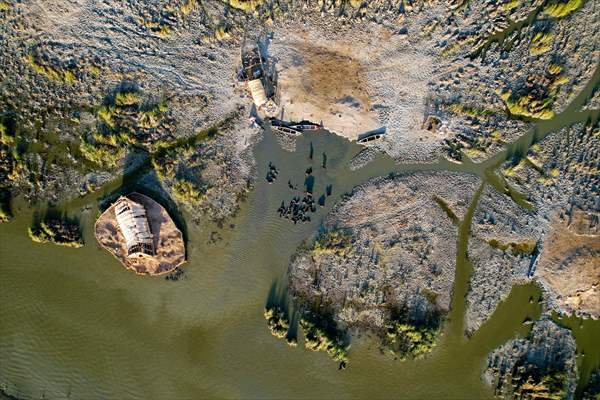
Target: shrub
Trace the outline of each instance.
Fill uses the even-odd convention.
[[[114,168],[118,166],[119,162],[125,157],[126,149],[123,147],[116,147],[101,143],[96,143],[92,144],[85,140],[80,141],[80,152],[84,158],[98,165],[106,166],[110,168]]]
[[[399,353],[401,359],[412,358],[419,358],[431,351],[436,344],[438,330],[432,327],[420,326],[419,327],[409,323],[396,322],[388,327],[387,336],[387,343],[394,353]]]
[[[530,52],[535,55],[544,53],[551,50],[554,37],[554,35],[550,33],[541,32],[537,32],[532,38],[530,46]]]
[[[348,361],[348,350],[349,346],[340,336],[327,331],[321,327],[317,326],[314,322],[309,321],[304,318],[300,320],[300,325],[303,329],[305,334],[305,347],[310,350],[315,351],[325,351],[333,360],[345,363]]]
[[[579,9],[583,4],[583,0],[569,0],[565,1],[561,0],[551,0],[546,6],[543,11],[546,14],[554,18],[562,18],[567,16],[573,12]]]
[[[78,223],[65,219],[49,219],[36,224],[28,229],[28,233],[32,241],[39,243],[52,243],[69,247],[79,247],[83,246],[83,241]]]
[[[263,0],[229,0],[229,4],[231,7],[239,9],[247,12],[252,11],[254,11],[257,7],[263,3]]]
[[[203,200],[203,194],[200,188],[198,188],[196,184],[188,180],[182,179],[177,179],[173,185],[173,193],[176,199],[180,202],[191,205],[199,205]]]
[[[266,308],[264,312],[264,315],[272,335],[278,338],[286,338],[289,328],[289,321],[283,309],[279,307],[275,306],[276,307]]]
[[[137,105],[140,101],[140,97],[137,93],[133,92],[120,92],[116,94],[115,99],[115,105],[122,107],[125,106],[130,106]]]
[[[335,229],[321,233],[316,239],[313,250],[313,254],[335,254],[339,256],[346,255],[351,250],[352,236],[344,230]]]

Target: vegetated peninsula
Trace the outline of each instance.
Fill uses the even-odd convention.
[[[480,182],[478,177],[467,174],[432,172],[377,178],[356,188],[334,208],[314,242],[300,247],[289,267],[289,289],[295,305],[300,311],[300,318],[314,325],[324,324],[323,329],[343,334],[371,331],[379,336],[383,346],[402,358],[420,357],[432,349],[449,308],[455,274],[458,227]]]
[[[479,327],[492,313],[499,301],[506,297],[515,283],[533,280],[541,284],[549,308],[558,312],[598,318],[600,314],[600,267],[598,261],[600,254],[600,201],[598,165],[600,142],[599,128],[596,124],[579,124],[550,134],[544,139],[533,145],[524,157],[506,162],[499,171],[516,199],[487,187],[484,192],[473,217],[473,237],[469,243],[469,254],[474,266],[471,289],[467,297],[467,329],[471,332]]]

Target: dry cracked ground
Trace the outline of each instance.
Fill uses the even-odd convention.
[[[384,128],[387,136],[370,151],[383,151],[400,163],[434,163],[442,157],[459,163],[482,162],[490,170],[478,176],[455,172],[435,172],[379,178],[359,186],[333,210],[316,241],[299,250],[290,267],[290,287],[297,303],[314,318],[308,326],[317,342],[337,352],[343,340],[335,337],[337,324],[380,332],[386,345],[398,353],[419,356],[430,350],[450,305],[454,279],[458,231],[476,192],[480,197],[473,209],[468,254],[473,270],[467,295],[466,332],[475,332],[516,284],[533,280],[543,286],[546,311],[599,317],[599,198],[598,60],[600,55],[600,1],[592,0],[413,1],[409,0],[342,1],[208,0],[105,1],[85,0],[1,0],[0,5],[0,183],[1,219],[10,220],[10,199],[21,196],[29,201],[57,204],[92,193],[123,173],[155,187],[199,221],[208,218],[222,223],[234,215],[254,179],[253,148],[262,133],[249,122],[251,99],[236,79],[242,40],[266,33],[269,54],[278,72],[283,118],[321,121],[334,132],[351,140],[367,130]],[[564,375],[540,376],[545,357],[530,357],[542,344],[543,329],[560,342],[565,333],[548,321],[539,323],[506,361],[490,355],[490,371],[525,371],[515,385],[558,385],[573,394],[571,353],[553,361]],[[508,161],[502,151],[533,128],[556,124],[556,129]],[[315,310],[330,304],[326,326],[319,330]],[[508,397],[501,378],[489,379]]]

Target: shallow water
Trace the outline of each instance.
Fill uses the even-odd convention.
[[[476,398],[489,397],[491,391],[480,382],[479,376],[487,351],[517,333],[527,331],[521,323],[527,315],[537,313],[533,306],[519,307],[519,313],[510,312],[512,307],[502,308],[485,328],[486,338],[477,335],[470,341],[463,338],[461,324],[448,332],[432,355],[424,360],[403,363],[381,354],[375,341],[365,336],[352,342],[350,368],[343,372],[324,354],[310,352],[300,347],[293,349],[269,334],[262,313],[272,283],[283,280],[290,256],[298,245],[317,231],[323,217],[339,196],[370,177],[401,168],[382,156],[367,167],[349,174],[346,164],[359,148],[327,133],[312,133],[299,139],[295,154],[281,150],[273,136],[267,133],[257,148],[259,180],[235,223],[238,227],[222,231],[223,240],[216,245],[208,245],[209,231],[192,225],[188,231],[189,250],[186,279],[172,283],[159,278],[141,278],[127,271],[95,242],[91,231],[95,210],[85,212],[82,220],[88,245],[80,249],[66,249],[51,245],[33,245],[25,233],[32,214],[25,208],[12,223],[0,225],[2,260],[0,351],[0,376],[8,392],[50,398],[128,397],[137,398],[242,397],[383,397],[403,394],[417,399],[424,396]],[[294,225],[274,212],[282,200],[288,201],[294,193],[287,188],[288,179],[302,187],[311,141],[314,147],[315,196],[324,193],[327,183],[334,186],[325,208],[316,211],[310,224]],[[516,307],[528,298],[532,288],[517,288],[507,303]],[[264,181],[269,160],[281,171],[274,185]],[[463,168],[444,163],[425,166],[407,166],[406,170]],[[327,152],[328,169],[320,168],[320,153]],[[458,321],[464,307],[450,316]],[[466,290],[465,274],[460,291]],[[69,210],[77,213],[78,204]]]
[[[223,239],[216,244],[208,244],[213,227],[188,224],[188,260],[185,279],[173,283],[160,278],[140,277],[126,270],[94,241],[92,230],[99,196],[120,187],[120,179],[95,195],[69,203],[64,211],[81,215],[87,245],[79,250],[32,243],[26,235],[33,211],[22,206],[13,222],[0,224],[0,321],[0,389],[23,398],[185,398],[392,398],[492,398],[491,389],[483,384],[480,377],[488,352],[516,335],[525,335],[529,328],[522,321],[539,316],[541,306],[528,300],[541,294],[535,285],[517,286],[486,324],[468,340],[463,334],[464,298],[468,285],[470,267],[465,255],[469,218],[461,225],[453,306],[439,344],[425,360],[401,362],[379,352],[377,342],[367,335],[352,340],[349,369],[342,371],[324,354],[287,346],[285,342],[270,335],[262,314],[272,284],[284,282],[289,259],[299,244],[315,235],[323,218],[340,196],[373,176],[421,170],[449,170],[476,173],[489,184],[500,186],[486,170],[540,135],[550,125],[543,125],[485,164],[440,162],[429,164],[397,165],[383,155],[364,168],[350,172],[347,163],[360,147],[322,131],[301,136],[293,153],[282,150],[273,135],[267,132],[257,147],[258,177],[255,188],[233,222],[237,226],[219,231]],[[312,165],[317,199],[325,190],[325,185],[333,185],[333,193],[309,224],[294,225],[275,213],[282,200],[289,201],[294,193],[288,189],[288,179],[302,188],[306,168]],[[584,120],[594,115],[571,108],[553,126]],[[580,346],[594,346],[593,331],[584,325],[575,335]],[[281,172],[273,185],[265,181],[269,161]],[[327,153],[327,170],[320,167],[322,151]],[[312,164],[308,157],[311,141],[315,156]],[[589,350],[590,366],[599,355]],[[92,208],[81,213],[81,207],[88,206]]]

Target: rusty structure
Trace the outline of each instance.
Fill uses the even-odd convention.
[[[148,220],[144,206],[122,195],[115,204],[115,213],[117,222],[120,230],[124,237],[127,251],[127,257],[135,257],[154,256],[155,252],[153,241],[153,235],[150,230]]]
[[[263,111],[266,115],[271,116],[275,115],[278,110],[276,98],[277,89],[276,82],[276,73],[273,67],[264,56],[261,50],[259,42],[252,42],[245,40],[241,50],[241,68],[239,74],[239,80],[245,82],[252,97],[254,103],[257,109]]]

